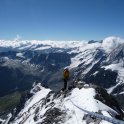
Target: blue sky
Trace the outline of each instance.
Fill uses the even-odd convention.
[[[23,39],[27,39],[32,40],[30,39],[43,40],[92,40],[90,39],[99,40],[106,38],[104,37],[113,36],[118,36],[123,38],[124,36],[124,0],[0,0],[0,39],[15,39],[13,38],[17,36],[15,35],[20,35]]]

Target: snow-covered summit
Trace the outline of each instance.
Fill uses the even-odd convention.
[[[121,115],[120,114],[119,111],[116,105],[113,105],[113,108],[110,107],[105,104],[102,101],[98,100],[98,93],[96,89],[87,86],[87,88],[83,87],[81,89],[77,88],[72,89],[65,93],[65,92],[60,91],[56,93],[52,91],[49,89],[43,87],[39,84],[38,84],[33,87],[33,89],[29,92],[34,95],[33,96],[25,102],[24,108],[16,115],[13,115],[10,123],[13,124],[17,124],[21,123],[26,124],[40,124],[38,123],[47,124],[70,124],[74,123],[83,124],[90,123],[94,124],[98,123],[103,124],[110,124],[109,122],[102,120],[98,118],[94,118],[89,115],[85,112],[81,110],[74,105],[76,105],[88,111],[90,112],[88,113],[97,113],[104,116],[112,118],[114,118]],[[103,100],[105,99],[103,98],[102,98]]]

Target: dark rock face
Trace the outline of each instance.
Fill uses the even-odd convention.
[[[107,93],[108,92],[104,89],[99,87],[94,88],[96,89],[96,93],[97,93],[95,97],[95,99],[97,99],[108,106],[112,108],[116,111],[119,111],[117,112],[121,115],[116,117],[116,118],[120,119],[124,119],[124,114],[120,107],[120,106],[114,96],[111,95]]]
[[[98,42],[101,43],[104,41],[100,40],[102,41],[97,41],[91,40],[87,43],[90,44]]]
[[[112,94],[117,94],[117,95],[122,92],[124,91],[124,83],[119,85],[112,91],[111,95]]]
[[[105,52],[103,50],[99,49],[97,49],[94,56],[94,60],[96,60],[100,59],[101,63],[104,59],[105,61],[106,55],[105,57]]]
[[[9,57],[10,59],[14,59],[16,56],[16,51],[10,51],[6,52],[0,52],[0,57]]]
[[[108,64],[115,63],[119,63],[120,60],[124,61],[124,44],[121,45],[112,51],[108,57]]]
[[[122,109],[124,110],[124,94],[118,94],[116,95],[115,96],[115,97],[119,104]]]
[[[116,83],[117,73],[115,72],[113,72],[110,70],[99,69],[97,74],[95,75],[91,75],[94,73],[91,72],[92,70],[85,75],[84,80],[84,81],[88,83],[92,83],[100,86],[106,88],[108,88],[115,85]]]
[[[112,86],[116,85],[117,82],[116,81],[118,75],[116,71],[106,70],[103,68],[100,67],[105,64],[104,63],[104,62],[107,58],[105,54],[104,56],[104,52],[100,50],[98,50],[94,57],[94,60],[98,60],[99,58],[99,61],[93,66],[89,72],[85,74],[82,80],[86,82],[87,83],[92,83],[105,88],[108,88]]]
[[[63,112],[57,108],[52,108],[54,109],[49,110],[44,114],[45,118],[42,123],[43,124],[54,124],[52,123],[58,124],[58,123],[63,121],[63,116],[65,116],[65,112]]]

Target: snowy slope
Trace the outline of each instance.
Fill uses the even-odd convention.
[[[116,93],[117,91],[116,92],[115,87],[117,90],[117,88],[122,86],[123,84],[124,86],[124,43],[120,44],[119,43],[118,47],[117,47],[111,52],[110,53],[107,58],[106,63],[107,64],[102,67],[106,69],[104,70],[111,70],[116,72],[117,74],[116,82],[117,82],[116,86],[111,87],[108,91],[111,93],[114,92],[114,89]],[[120,92],[124,91],[123,90],[123,89],[124,88],[120,89]]]
[[[16,83],[12,88],[14,89],[7,89],[7,91],[15,89],[20,88],[19,86],[25,86],[25,84],[29,84],[31,86],[32,82],[37,80],[48,85],[53,88],[54,86],[54,90],[62,88],[63,84],[62,77],[62,72],[64,67],[66,66],[70,69],[71,73],[71,79],[76,80],[81,80],[87,83],[91,83],[107,88],[109,93],[113,93],[115,95],[119,94],[123,95],[124,87],[124,82],[123,53],[123,46],[124,40],[120,38],[116,37],[109,37],[100,42],[88,43],[88,41],[51,41],[49,40],[45,41],[29,40],[31,41],[26,40],[20,41],[22,40],[16,40],[10,41],[0,40],[0,65],[1,69],[5,72],[9,70],[11,73],[10,79],[0,82],[3,87],[5,83],[7,88],[9,80],[14,78],[17,80],[12,84]],[[6,73],[1,78],[5,77]],[[120,100],[119,101],[123,101],[123,98]],[[29,89],[29,86],[25,87]],[[3,73],[1,70],[1,74]]]
[[[123,63],[121,62],[122,63],[107,65],[109,66],[103,66],[103,68],[107,69],[105,70],[109,70],[109,69],[113,71],[116,71],[118,74],[118,76],[116,80],[118,83],[114,86],[109,88],[108,91],[110,93],[112,93],[115,88],[120,85],[123,85],[124,83],[124,72]]]
[[[119,114],[118,112],[104,104],[100,101],[95,99],[96,92],[94,88],[84,88],[78,89],[80,88],[75,88],[70,91],[66,93],[66,97],[65,98],[65,93],[61,92],[55,93],[49,89],[47,89],[43,87],[39,84],[38,84],[34,86],[34,87],[30,92],[34,95],[26,102],[24,107],[15,118],[11,123],[12,124],[17,124],[21,123],[26,124],[36,124],[40,123],[45,124],[70,124],[74,123],[81,124],[85,124],[89,122],[90,122],[93,124],[100,122],[98,123],[102,124],[110,124],[109,122],[95,118],[94,119],[73,105],[72,102],[78,106],[88,111],[100,114],[100,115],[104,115],[108,117],[112,118]]]

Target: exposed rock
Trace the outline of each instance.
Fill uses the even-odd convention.
[[[108,92],[104,89],[99,87],[94,88],[96,89],[96,93],[97,93],[95,97],[97,99],[103,103],[107,105],[117,111],[119,111],[117,112],[121,115],[119,116],[117,116],[117,118],[121,119],[119,118],[124,119],[124,114],[119,105],[117,101],[114,97],[114,96],[111,95],[107,93]]]
[[[57,108],[53,108],[53,109],[47,111],[46,113],[44,114],[44,117],[43,116],[44,120],[43,121],[42,124],[53,124],[54,123],[54,124],[58,124],[59,122],[63,122],[63,119],[66,116],[66,113],[64,111],[62,111]],[[45,117],[45,118],[44,118]]]

